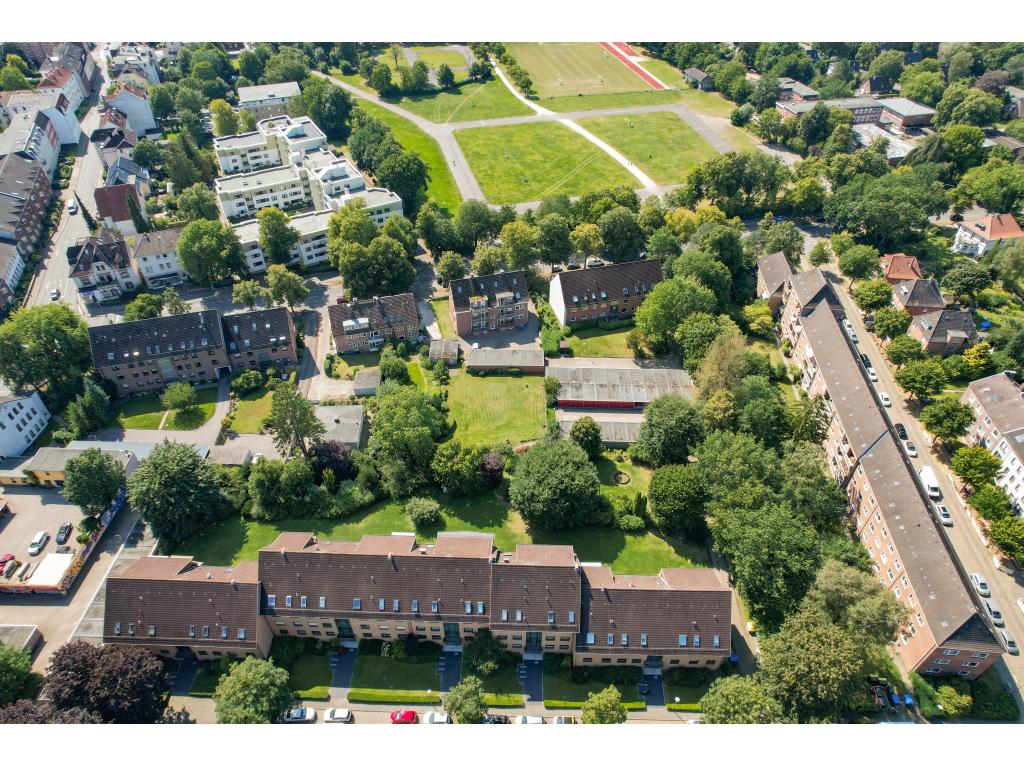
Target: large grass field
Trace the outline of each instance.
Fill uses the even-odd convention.
[[[610,144],[660,184],[674,184],[683,182],[688,171],[696,165],[712,158],[718,154],[702,137],[676,114],[667,112],[654,113],[640,113],[583,119],[579,121],[582,126]]]
[[[495,78],[483,83],[467,82],[457,86],[452,90],[417,96],[406,96],[395,102],[399,106],[436,123],[458,122],[527,115],[532,114],[532,110],[516,98],[499,79]]]
[[[443,46],[415,46],[409,49],[416,54],[416,59],[424,61],[430,69],[436,69],[445,63],[454,70],[467,68],[467,63],[465,57],[457,51],[447,49]]]
[[[631,327],[609,330],[594,327],[578,329],[566,339],[575,357],[611,357],[632,359],[634,355],[626,343]]]
[[[619,93],[602,93],[591,95],[577,95],[542,98],[537,104],[545,108],[559,113],[591,111],[591,110],[655,105],[677,103],[680,99],[681,92],[676,90],[665,90],[657,91],[650,90]]]
[[[650,86],[624,64],[595,42],[578,43],[505,43],[506,48],[529,73],[534,83],[534,89],[539,97],[585,95],[650,90]]]
[[[576,195],[617,185],[634,186],[635,180],[629,173],[603,151],[563,125],[548,122],[457,130],[455,135],[485,195],[491,203],[502,204],[538,200],[554,194]]]
[[[456,438],[468,445],[491,445],[507,440],[515,444],[540,437],[545,424],[545,396],[542,376],[482,376],[472,375],[462,370],[453,376],[448,389],[448,403],[451,419],[456,426]]]
[[[457,337],[450,312],[449,300],[446,298],[431,299],[430,304],[434,313],[442,338],[449,339],[455,339]]]
[[[461,201],[461,196],[437,142],[406,119],[378,105],[363,99],[356,99],[358,106],[390,127],[396,140],[407,150],[416,152],[428,166],[430,174],[426,195],[431,200],[450,211],[454,211]]]

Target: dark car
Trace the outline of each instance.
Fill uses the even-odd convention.
[[[870,361],[866,354],[862,353],[859,353],[859,356],[862,363],[866,367],[871,365]]]
[[[55,540],[57,545],[61,545],[66,543],[72,533],[73,527],[71,523],[65,523],[59,527]]]
[[[907,431],[905,427],[902,423],[894,423],[894,429],[897,435],[900,439],[904,441],[908,439],[908,435]]]
[[[510,719],[507,715],[493,714],[486,714],[482,721],[485,724],[510,724]]]

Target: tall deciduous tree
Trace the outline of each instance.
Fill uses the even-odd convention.
[[[954,398],[941,398],[923,408],[921,412],[921,420],[923,425],[937,438],[947,443],[957,441],[966,434],[974,419],[973,410],[967,405]]]
[[[257,216],[260,247],[268,261],[273,264],[285,264],[291,259],[291,248],[298,242],[299,234],[297,230],[290,225],[288,215],[278,208],[268,207],[258,211]]]
[[[644,419],[637,441],[630,449],[630,455],[636,459],[656,466],[687,463],[690,454],[699,445],[704,433],[704,425],[698,408],[689,400],[678,395],[668,394],[657,398],[647,405],[644,411]]]
[[[283,381],[274,389],[270,414],[267,421],[268,427],[273,431],[275,443],[279,450],[286,455],[297,448],[306,456],[308,452],[307,443],[315,443],[325,432],[324,426],[316,416],[312,404],[299,393],[293,383]]]
[[[222,677],[214,693],[218,723],[244,723],[267,724],[274,722],[292,702],[292,694],[287,671],[276,666],[271,662],[250,656],[241,662],[232,666],[228,674]]]
[[[161,293],[161,301],[163,309],[168,315],[179,315],[187,313],[190,310],[188,305],[173,287],[168,287]]]
[[[528,524],[540,530],[563,530],[605,521],[607,514],[605,503],[599,492],[600,485],[596,470],[584,451],[574,443],[562,440],[544,440],[530,448],[518,459],[509,489],[509,497],[513,507],[520,513]]]
[[[250,310],[253,310],[259,301],[269,302],[270,300],[266,289],[261,286],[256,280],[249,279],[240,281],[233,286],[232,293],[232,303],[239,304],[245,306]]]
[[[692,538],[696,538],[701,532],[705,531],[704,507],[708,497],[698,466],[689,464],[673,464],[657,468],[652,475],[649,494],[652,514],[659,528],[670,533],[683,533]]]
[[[65,470],[65,481],[62,493],[67,500],[81,508],[83,515],[79,528],[89,534],[98,530],[101,516],[110,506],[120,489],[125,485],[126,479],[123,467],[113,456],[96,448],[90,448],[68,461]]]
[[[574,422],[571,428],[569,436],[570,440],[584,450],[591,459],[598,457],[605,448],[601,438],[601,429],[591,416],[584,416]]]
[[[976,487],[992,483],[1002,466],[1002,461],[982,446],[966,446],[961,448],[954,454],[951,464],[954,471],[966,482]]]
[[[12,646],[0,643],[0,707],[5,706],[23,697],[31,694],[31,668],[32,664],[31,655],[27,649],[19,649]]]
[[[309,289],[305,284],[301,276],[288,270],[283,264],[272,264],[268,269],[267,274],[268,294],[274,303],[285,303],[292,311],[295,305],[301,303],[309,294]]]
[[[626,722],[628,712],[622,702],[621,692],[614,685],[610,685],[601,691],[588,693],[588,699],[583,704],[581,710],[581,719],[584,724],[620,724]]]
[[[786,716],[780,702],[768,693],[764,686],[755,679],[738,675],[731,675],[714,681],[699,703],[704,722],[711,724],[769,724],[786,722]]]
[[[79,390],[82,374],[92,366],[87,324],[65,303],[55,303],[40,306],[17,309],[0,327],[0,377],[13,387],[31,386],[49,391],[47,395],[59,400]]]
[[[449,690],[443,698],[443,704],[445,711],[459,724],[477,724],[482,722],[487,709],[484,699],[484,692],[481,680],[474,676],[467,676]]]
[[[931,358],[923,360],[911,362],[895,373],[894,379],[910,395],[920,402],[942,392],[948,382],[948,377],[940,362]]]
[[[197,282],[212,285],[217,281],[228,277],[234,269],[241,265],[242,252],[240,240],[234,230],[219,221],[200,219],[190,223],[183,229],[177,245],[178,256],[185,270]]]

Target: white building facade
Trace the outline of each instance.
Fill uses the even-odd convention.
[[[0,385],[0,461],[10,458],[24,455],[39,435],[45,430],[51,415],[37,392],[25,393],[13,393]]]

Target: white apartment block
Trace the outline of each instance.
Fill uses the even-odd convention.
[[[305,116],[293,118],[286,115],[259,121],[254,132],[214,138],[214,149],[222,172],[226,174],[249,171],[282,164],[293,154],[298,155],[327,145],[327,138],[311,119]]]
[[[37,392],[25,393],[13,393],[0,382],[0,461],[13,457],[22,456],[45,429],[50,419],[50,414]]]
[[[158,127],[147,97],[145,92],[129,84],[122,83],[112,96],[106,98],[107,106],[115,108],[126,115],[130,126],[142,139],[147,133],[158,132]]]
[[[1002,466],[996,478],[996,484],[1006,492],[1018,514],[1024,513],[1024,404],[1020,385],[1005,371],[970,383],[961,400],[975,411],[975,420],[968,433],[968,438],[972,444],[986,448],[1002,461]]]
[[[50,120],[61,144],[78,144],[82,134],[76,114],[67,97],[58,91],[45,92],[25,91],[16,91],[5,94],[2,107],[12,119],[15,115],[41,113]]]
[[[299,232],[299,241],[292,247],[289,265],[299,264],[304,268],[324,262],[327,258],[327,226],[332,210],[309,212],[295,216],[290,219],[290,225]],[[261,273],[267,270],[268,264],[259,242],[259,229],[257,220],[249,220],[233,226],[241,242],[243,253],[250,271],[254,273]]]
[[[17,113],[10,116],[10,124],[0,135],[0,156],[18,152],[22,152],[37,160],[44,169],[49,179],[53,180],[58,161],[61,143],[55,126],[45,113],[37,111]]]
[[[178,240],[183,228],[170,229],[153,231],[130,237],[128,243],[134,268],[150,289],[158,289],[182,283],[188,280],[187,273],[180,263],[176,249]]]

